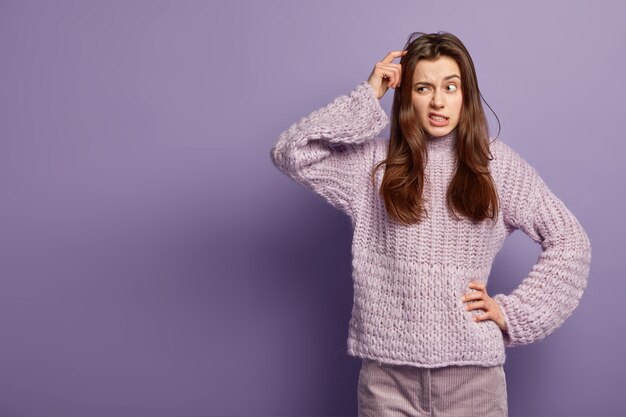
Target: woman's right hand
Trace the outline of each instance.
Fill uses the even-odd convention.
[[[381,61],[376,63],[369,77],[368,82],[372,87],[377,96],[378,100],[382,98],[388,89],[390,87],[395,88],[400,86],[401,76],[401,65],[391,62],[396,58],[405,55],[407,51],[392,51]]]

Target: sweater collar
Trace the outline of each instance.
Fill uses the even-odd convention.
[[[450,150],[454,149],[456,142],[458,134],[458,127],[456,127],[446,135],[437,137],[427,134],[427,144],[428,150]]]

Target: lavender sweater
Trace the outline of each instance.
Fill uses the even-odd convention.
[[[376,174],[376,190],[372,187],[369,175],[375,163],[386,157],[388,141],[376,136],[389,121],[370,85],[365,80],[348,94],[339,96],[326,106],[299,120],[280,135],[270,153],[274,165],[285,174],[305,186],[348,215],[352,224],[352,268],[354,297],[347,342],[348,354],[381,362],[431,368],[452,365],[476,365],[489,366],[505,364],[505,347],[525,345],[542,339],[557,329],[572,313],[577,306],[587,284],[591,258],[591,246],[587,235],[575,217],[551,191],[534,168],[509,146],[497,139],[489,146],[494,157],[489,166],[500,200],[500,210],[497,223],[487,220],[475,225],[468,219],[455,220],[447,210],[445,198],[447,186],[454,172],[457,128],[446,136],[428,139],[429,158],[425,169],[426,181],[424,190],[429,217],[419,224],[407,226],[390,221],[378,191],[383,176],[384,166]],[[472,279],[487,283],[493,261],[507,236],[519,228],[542,247],[542,251],[531,271],[511,294],[492,295],[505,316],[508,331],[503,333],[493,320],[474,322],[473,317],[485,311],[481,309],[467,311],[461,297],[471,291],[467,286]]]

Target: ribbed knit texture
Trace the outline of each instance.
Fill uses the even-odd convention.
[[[376,136],[390,121],[366,80],[353,90],[296,122],[280,135],[270,153],[274,165],[287,175],[319,195],[349,216],[353,226],[352,265],[354,297],[347,342],[348,354],[388,363],[430,367],[473,364],[487,366],[505,364],[505,347],[525,345],[542,339],[557,329],[576,309],[587,283],[591,258],[591,246],[587,235],[576,218],[551,191],[532,166],[501,140],[491,140],[490,148],[494,159],[488,165],[499,195],[500,211],[495,225],[489,219],[478,224],[464,218],[457,220],[448,212],[445,195],[456,165],[455,147],[457,128],[444,137],[429,137],[424,195],[429,216],[421,223],[408,226],[390,221],[379,193],[384,167],[376,173],[376,190],[371,186],[370,173],[375,164],[386,157],[388,140]],[[461,297],[470,292],[468,285],[473,279],[487,283],[493,261],[508,235],[518,228],[542,246],[542,252],[529,273],[512,293],[491,295],[503,311],[508,331],[503,333],[493,320],[475,322],[472,317],[485,312],[481,309],[467,311]]]

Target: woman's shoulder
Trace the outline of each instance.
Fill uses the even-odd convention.
[[[489,147],[492,154],[495,160],[511,157],[515,152],[512,147],[503,141],[500,137],[492,138],[491,137],[488,139],[489,143]]]
[[[520,163],[527,164],[524,158],[510,145],[503,141],[499,138],[489,138],[489,148],[495,162],[499,165],[506,165],[511,163],[518,164]]]
[[[490,166],[493,174],[508,182],[513,181],[521,177],[526,178],[537,175],[536,170],[523,156],[510,145],[498,138],[490,138],[489,142],[490,151],[493,157],[490,162]]]

